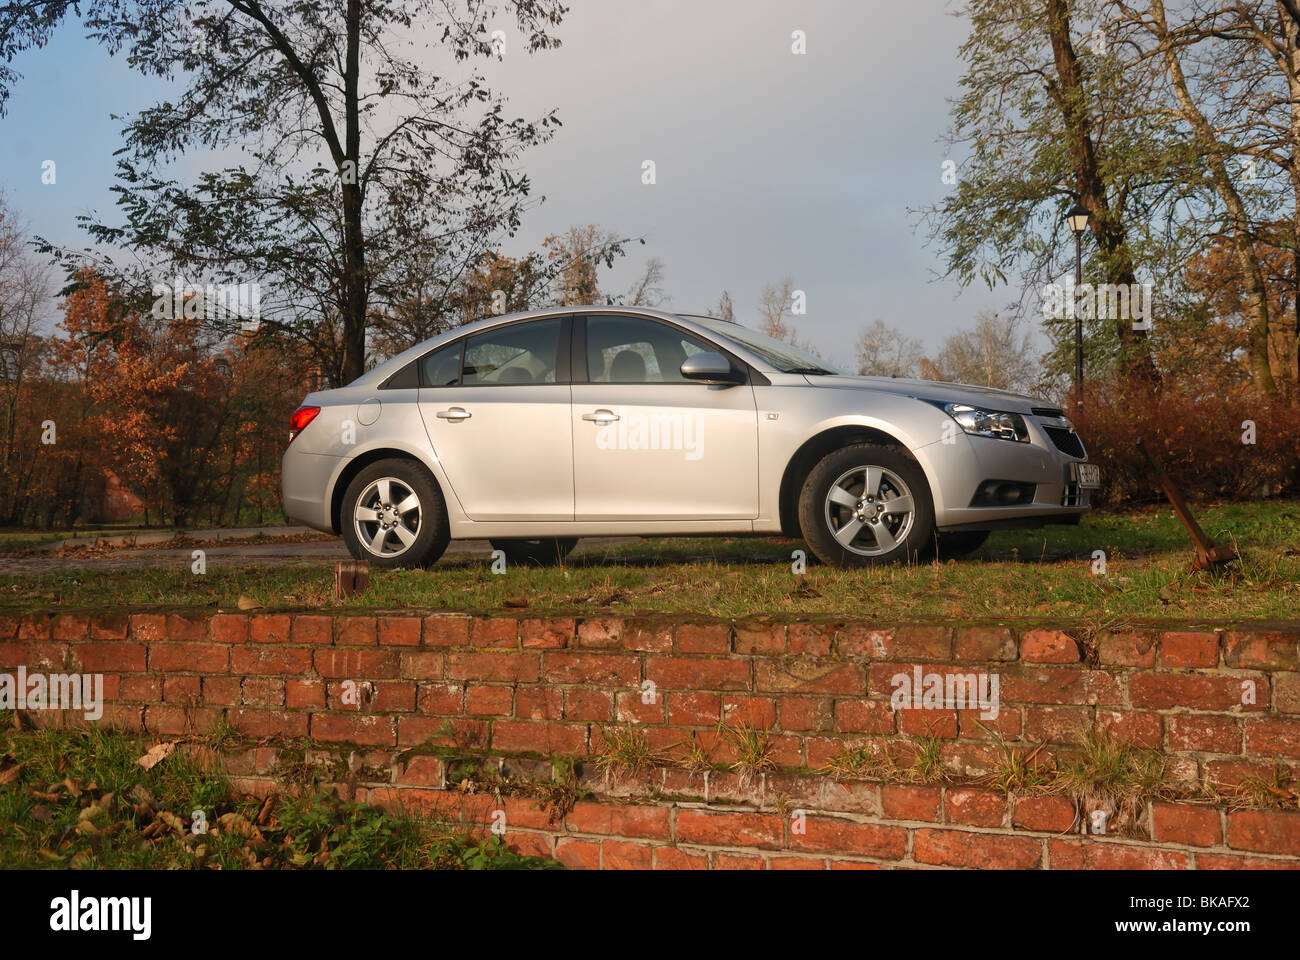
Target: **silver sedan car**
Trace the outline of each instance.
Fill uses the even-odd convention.
[[[346,387],[311,393],[293,415],[281,471],[285,514],[320,530],[341,534],[353,556],[380,566],[425,566],[437,560],[451,539],[487,539],[512,562],[555,563],[583,536],[761,534],[801,537],[826,564],[854,566],[969,552],[999,527],[1078,522],[1100,475],[1062,411],[1025,395],[959,384],[844,375],[811,354],[730,321],[639,308],[568,307],[502,316],[456,328],[381,363]]]

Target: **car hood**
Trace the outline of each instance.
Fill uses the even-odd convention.
[[[810,385],[826,388],[851,388],[886,392],[926,400],[962,403],[1008,412],[1029,414],[1034,407],[1049,407],[1055,409],[1055,405],[1041,399],[1011,391],[973,385],[914,379],[840,375],[817,375],[805,377]]]

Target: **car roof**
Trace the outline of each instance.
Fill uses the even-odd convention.
[[[699,319],[716,319],[697,314],[681,314],[650,307],[609,305],[575,305],[549,307],[485,318],[447,330],[379,363],[349,385],[363,386],[384,380],[407,363],[444,344],[449,343],[461,337],[519,321],[586,314],[643,316],[676,324],[706,336],[717,337],[718,332],[701,323]],[[770,366],[739,343],[728,340],[727,349],[763,370],[771,370]]]

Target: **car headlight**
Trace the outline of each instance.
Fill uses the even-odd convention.
[[[996,411],[976,407],[962,403],[944,403],[941,408],[958,423],[967,434],[1019,442],[1029,442],[1029,437],[1024,418],[1019,414]]]

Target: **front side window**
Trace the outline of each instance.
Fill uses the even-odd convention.
[[[555,384],[561,319],[556,317],[513,324],[472,336],[466,341],[461,383],[465,385]]]
[[[625,316],[593,316],[587,318],[586,330],[588,377],[591,383],[692,383],[680,374],[681,363],[691,354],[706,351],[717,351],[715,347],[669,325],[643,317]]]

